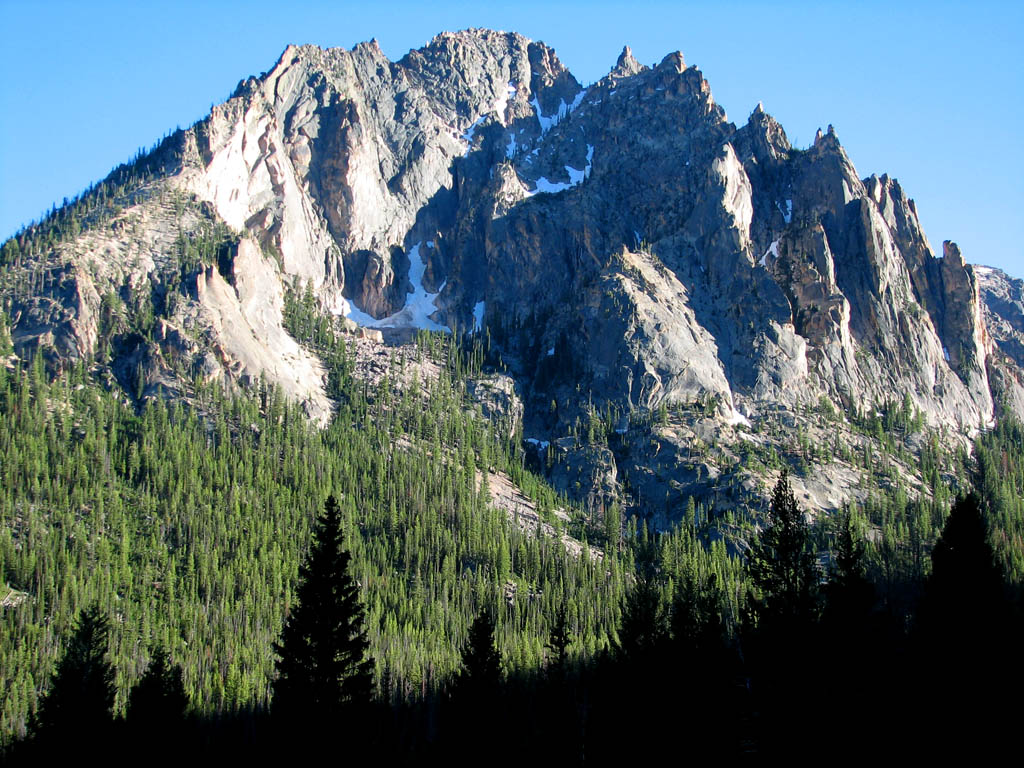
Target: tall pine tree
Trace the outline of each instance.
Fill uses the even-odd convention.
[[[181,665],[172,664],[166,650],[162,647],[153,649],[150,661],[145,673],[133,687],[129,695],[126,713],[127,722],[135,729],[148,730],[167,729],[181,725],[189,701],[184,686]]]
[[[744,655],[748,665],[755,706],[760,711],[758,741],[760,750],[767,754],[786,754],[793,746],[791,729],[786,725],[794,721],[816,722],[819,715],[814,708],[813,676],[808,671],[815,668],[817,618],[819,599],[819,575],[809,529],[789,484],[788,472],[784,468],[773,492],[767,524],[751,546],[747,566],[754,589],[750,594],[748,622],[744,635]],[[808,730],[813,731],[821,726],[809,725]]]
[[[759,595],[754,601],[752,608],[758,622],[772,624],[784,631],[792,631],[797,624],[811,623],[816,616],[819,602],[819,575],[808,524],[797,504],[789,482],[788,471],[784,468],[773,491],[767,524],[753,544],[748,555],[748,572]]]
[[[108,618],[94,605],[80,615],[75,631],[68,641],[64,655],[58,666],[49,692],[43,701],[32,729],[37,746],[45,753],[59,753],[85,743],[92,744],[107,737],[112,724],[112,709],[115,698],[114,670],[107,660],[109,627]]]
[[[325,721],[342,712],[370,702],[373,660],[367,656],[368,642],[364,625],[364,611],[359,599],[358,585],[349,572],[350,554],[342,549],[340,509],[333,495],[327,500],[324,513],[319,519],[312,548],[299,573],[300,583],[297,592],[297,604],[288,618],[279,643],[275,643],[277,677],[273,685],[273,706],[275,714]]]

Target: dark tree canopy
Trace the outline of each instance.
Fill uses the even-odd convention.
[[[495,646],[494,635],[494,623],[485,608],[477,617],[471,626],[467,642],[462,651],[462,672],[460,676],[461,687],[477,690],[482,690],[495,687],[500,683],[500,658]]]
[[[622,618],[618,641],[618,652],[621,657],[640,662],[651,661],[652,653],[661,647],[667,636],[666,614],[659,587],[653,578],[638,578],[636,585],[630,594],[623,602]]]
[[[109,625],[107,617],[94,605],[80,615],[75,631],[70,638],[52,681],[51,687],[38,712],[34,730],[37,739],[43,747],[57,746],[82,734],[94,735],[107,729],[112,721],[112,710],[116,692],[113,668],[107,660]]]
[[[547,646],[552,654],[550,664],[551,671],[563,672],[567,661],[567,650],[573,639],[573,634],[569,625],[567,608],[564,602],[559,608],[552,626]]]
[[[184,687],[181,666],[172,664],[166,650],[162,647],[154,650],[146,671],[130,692],[128,702],[126,716],[128,722],[135,727],[146,729],[165,727],[183,718],[188,702]]]
[[[753,607],[758,621],[780,622],[784,624],[803,623],[814,619],[817,609],[819,575],[808,524],[797,504],[790,486],[787,469],[783,470],[773,492],[767,524],[753,544],[748,555],[748,570],[755,588],[760,594]]]
[[[829,624],[844,632],[863,630],[863,624],[872,612],[875,601],[875,590],[865,573],[865,544],[859,536],[851,513],[847,510],[838,518],[834,551],[825,591],[826,602],[825,618]]]
[[[928,581],[922,611],[922,621],[932,631],[956,637],[976,637],[981,626],[991,626],[998,620],[1004,598],[1004,576],[989,540],[989,531],[978,496],[971,494],[954,502],[942,533],[932,552],[932,573]]]
[[[686,653],[708,654],[722,649],[727,634],[722,615],[722,605],[723,599],[716,574],[711,574],[705,583],[699,583],[691,573],[677,588],[672,607],[670,623],[672,638],[677,648]]]
[[[327,501],[323,515],[319,518],[311,551],[300,569],[296,605],[288,618],[279,643],[274,646],[279,658],[276,665],[278,675],[273,686],[275,711],[284,714],[316,713],[318,717],[326,717],[349,706],[368,703],[371,695],[372,660],[366,655],[369,644],[364,627],[364,615],[357,584],[349,572],[350,554],[342,549],[339,505],[332,495]]]

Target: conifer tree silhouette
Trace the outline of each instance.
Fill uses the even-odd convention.
[[[852,633],[859,634],[867,629],[865,623],[870,616],[875,602],[875,590],[865,573],[865,548],[863,540],[858,537],[851,511],[847,510],[841,514],[837,522],[837,533],[833,561],[829,571],[828,582],[824,588],[826,600],[824,618],[831,628],[847,637]]]
[[[559,608],[551,629],[547,647],[552,653],[549,669],[551,673],[559,675],[564,673],[567,662],[567,650],[573,639],[573,633],[569,624],[567,606],[563,603]]]
[[[87,738],[89,743],[106,736],[112,724],[112,709],[115,698],[114,670],[107,660],[109,625],[108,619],[95,605],[80,614],[74,633],[68,640],[63,657],[58,665],[49,692],[42,702],[32,729],[35,741],[39,748],[48,753],[71,749],[73,745]]]
[[[942,532],[932,552],[932,572],[926,584],[916,630],[920,658],[922,720],[944,735],[944,747],[949,750],[979,750],[987,744],[980,734],[1014,734],[1020,711],[1007,703],[1007,692],[1018,690],[1022,678],[1019,660],[1020,634],[1013,632],[1002,570],[989,540],[988,524],[979,498],[973,493],[954,502]],[[1004,739],[1004,749],[1012,749],[1010,738]]]
[[[503,720],[503,707],[501,683],[501,659],[495,644],[494,633],[495,625],[488,610],[484,607],[471,625],[467,640],[461,652],[461,669],[453,681],[448,703],[448,741],[441,751],[453,757],[454,764],[470,764],[477,762],[492,742],[491,726]]]
[[[954,502],[940,537],[936,543],[932,553],[933,570],[926,587],[926,596],[923,608],[925,621],[944,624],[943,631],[968,632],[970,636],[975,636],[974,627],[979,621],[988,624],[997,616],[1003,602],[1004,575],[989,541],[988,527],[977,495],[971,494]]]
[[[474,621],[470,629],[467,643],[462,652],[462,670],[459,680],[459,687],[467,693],[474,694],[494,689],[500,682],[500,659],[494,641],[494,624],[487,611],[483,610]]]
[[[133,687],[129,695],[126,716],[128,723],[135,729],[148,730],[169,728],[183,719],[188,700],[184,687],[181,666],[171,664],[169,656],[164,648],[160,647],[153,650],[149,664],[144,674]]]
[[[752,679],[752,690],[759,709],[759,748],[767,753],[783,753],[793,745],[788,743],[792,736],[785,724],[795,717],[806,719],[814,717],[812,675],[819,596],[819,576],[809,529],[790,486],[788,473],[785,467],[773,491],[767,525],[751,545],[747,565],[754,589],[748,596],[748,612],[744,643],[744,653]]]
[[[767,525],[752,545],[748,557],[748,570],[752,580],[760,595],[754,602],[753,608],[758,621],[777,625],[791,632],[797,625],[810,623],[816,616],[819,593],[819,576],[808,526],[797,504],[789,482],[788,471],[784,468],[773,491]]]
[[[366,655],[369,645],[364,626],[364,611],[359,599],[358,586],[349,571],[351,555],[342,549],[340,510],[335,498],[330,496],[319,519],[310,553],[300,569],[297,602],[286,622],[280,642],[275,644],[277,677],[273,684],[273,707],[275,714],[325,721],[345,710],[370,703],[373,660]]]

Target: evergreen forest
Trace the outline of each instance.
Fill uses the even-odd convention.
[[[345,337],[294,297],[286,310],[291,330],[326,360],[337,413],[322,431],[272,386],[231,391],[196,380],[188,400],[136,399],[102,383],[86,363],[53,375],[40,358],[0,365],[0,690],[0,739],[8,759],[32,761],[66,749],[99,748],[104,734],[143,748],[159,736],[171,755],[284,756],[303,746],[344,743],[346,752],[398,764],[442,755],[466,763],[486,754],[496,763],[539,757],[578,765],[657,757],[671,743],[689,755],[808,754],[824,749],[869,754],[882,742],[910,754],[946,743],[930,735],[937,728],[955,744],[997,744],[1011,733],[1013,713],[997,694],[1021,684],[1021,576],[1024,565],[1024,429],[1008,417],[981,437],[959,471],[975,492],[953,495],[932,472],[933,490],[912,499],[898,487],[829,519],[809,524],[789,489],[787,460],[768,506],[727,527],[701,504],[670,530],[656,532],[635,516],[578,509],[527,468],[520,434],[505,434],[468,400],[464,380],[485,373],[479,342],[425,333],[417,338],[417,355],[436,361],[440,375],[400,389],[400,361],[375,386],[355,377]],[[304,689],[285,695],[284,672],[299,681],[313,655],[292,657],[303,601],[346,592],[342,618],[348,665],[332,664],[346,693],[315,717],[294,717]],[[533,501],[546,525],[523,526],[489,502],[488,476],[503,475]],[[334,577],[316,569],[328,537]],[[0,353],[11,354],[6,328],[0,328]]]

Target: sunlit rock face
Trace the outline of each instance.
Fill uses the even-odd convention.
[[[510,371],[524,400],[524,426],[554,439],[596,403],[626,414],[672,404],[708,403],[709,417],[726,426],[746,423],[766,410],[801,409],[827,401],[840,411],[864,412],[907,397],[930,425],[966,435],[993,422],[998,402],[1024,416],[1024,304],[1018,280],[967,264],[954,243],[934,253],[922,231],[914,202],[888,176],[861,179],[830,126],[806,150],[792,148],[782,127],[759,104],[741,128],[728,121],[700,71],[674,52],[652,67],[642,66],[626,48],[606,78],[582,86],[548,47],[513,33],[471,30],[443,34],[394,63],[372,41],[348,50],[289,46],[268,73],[240,82],[234,96],[193,127],[169,137],[145,162],[156,171],[115,217],[54,248],[39,261],[49,277],[11,295],[13,338],[19,350],[44,346],[57,361],[94,356],[109,316],[107,296],[152,295],[162,313],[157,334],[115,352],[113,365],[143,367],[143,389],[181,390],[181,365],[210,379],[242,384],[264,377],[298,400],[321,422],[330,417],[323,365],[284,330],[284,293],[311,291],[318,309],[383,340],[416,329],[481,334]],[[215,265],[174,277],[182,237],[195,239],[215,225],[230,233]]]

